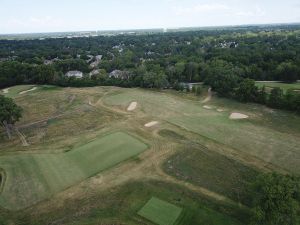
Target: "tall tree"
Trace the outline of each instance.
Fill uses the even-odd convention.
[[[232,95],[233,91],[238,85],[242,71],[238,68],[233,66],[232,64],[227,62],[223,60],[214,60],[209,64],[210,68],[208,70],[208,75],[206,78],[205,83],[209,84],[213,89],[215,91],[221,96],[223,96],[227,97]]]
[[[283,90],[281,88],[277,87],[276,87],[272,89],[268,100],[267,103],[270,106],[276,108],[281,108],[283,105]]]
[[[253,193],[254,197],[253,206],[254,206],[253,211],[254,213],[253,224],[258,225],[297,225],[297,210],[299,210],[299,192],[300,194],[299,185],[299,179],[289,176],[282,175],[274,173],[270,174],[264,174],[259,176],[257,180],[253,186]]]
[[[288,83],[296,82],[298,78],[299,74],[298,74],[299,72],[297,66],[296,67],[293,63],[287,62],[283,62],[276,68],[276,72],[278,75],[279,79],[285,82],[290,82]]]
[[[255,102],[257,99],[258,93],[258,89],[256,85],[255,86],[255,81],[251,79],[244,79],[239,85],[236,91],[235,92],[235,96],[239,101],[246,102]]]
[[[11,130],[14,124],[21,118],[22,114],[22,108],[15,104],[13,100],[2,95],[0,95],[0,121],[1,123],[4,127],[5,128],[9,139],[11,138]]]

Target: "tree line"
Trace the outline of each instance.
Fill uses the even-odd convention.
[[[212,87],[220,96],[229,97],[245,102],[258,102],[272,107],[298,111],[299,100],[298,93],[290,91],[285,93],[277,88],[268,93],[265,88],[258,89],[247,79],[258,80],[276,80],[290,83],[300,79],[300,25],[288,26],[254,27],[236,29],[226,29],[148,34],[136,35],[119,35],[110,37],[106,36],[85,38],[67,38],[36,40],[0,40],[0,89],[17,84],[49,84],[80,87],[102,85],[113,85],[125,87],[170,88],[181,89],[180,84],[184,82],[204,82]],[[79,70],[85,74],[82,79],[78,79],[66,77],[65,73],[71,70]],[[127,74],[126,78],[115,78],[108,75],[115,70],[120,70]],[[90,63],[96,55],[102,55],[102,59],[96,67],[91,68]],[[96,68],[98,72],[90,74]],[[48,60],[52,63],[44,63]]]

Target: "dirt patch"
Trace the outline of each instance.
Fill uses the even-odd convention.
[[[238,113],[232,113],[229,118],[234,120],[245,119],[249,118],[249,116],[244,114]]]
[[[223,109],[219,108],[221,109],[217,109],[217,112],[225,112],[227,110]]]
[[[206,103],[210,101],[212,97],[212,88],[209,88],[208,91],[207,96],[202,102],[202,103]]]
[[[210,106],[204,105],[203,107],[204,109],[208,109],[209,110],[213,108]]]
[[[18,128],[15,128],[15,130],[20,139],[20,140],[22,144],[22,146],[27,147],[25,146],[29,146],[29,145],[24,134],[21,132],[20,132]]]
[[[154,121],[147,123],[143,126],[147,127],[151,127],[156,125],[159,123],[157,121]]]
[[[185,140],[186,138],[184,136],[177,133],[171,130],[165,129],[161,130],[160,129],[159,134],[160,136],[169,138],[173,138],[177,140]]]
[[[135,110],[137,106],[137,102],[130,102],[132,103],[128,106],[127,111],[131,111]]]
[[[34,87],[28,90],[24,91],[23,91],[19,93],[20,95],[33,91],[37,89],[37,87]]]
[[[7,89],[3,89],[2,91],[5,95],[6,94],[9,92],[9,88],[5,88]]]

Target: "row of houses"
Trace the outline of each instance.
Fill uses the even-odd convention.
[[[130,75],[131,74],[127,71],[115,70],[108,74],[108,76],[109,78],[122,79],[124,80],[129,79]],[[76,71],[70,71],[65,74],[65,76],[70,78],[71,77],[80,78],[78,79],[83,78],[84,75],[83,74],[81,71]],[[90,72],[89,76],[91,76],[96,75],[100,73],[100,70],[98,69],[96,69],[91,72]]]

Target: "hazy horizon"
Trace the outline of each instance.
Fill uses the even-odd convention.
[[[68,0],[54,0],[50,2],[43,2],[36,0],[24,0],[21,3],[15,0],[1,0],[0,17],[0,34],[40,33],[82,31],[87,31],[128,30],[145,29],[166,28],[232,26],[258,24],[296,23],[300,22],[300,2],[297,0],[276,1],[266,0],[262,1],[256,0],[249,1],[227,0],[218,0],[214,1],[200,0],[188,0],[184,1],[174,0],[155,0],[151,1],[139,0],[129,0],[125,1],[117,0],[112,0],[109,2],[92,0],[84,2],[80,2]]]

